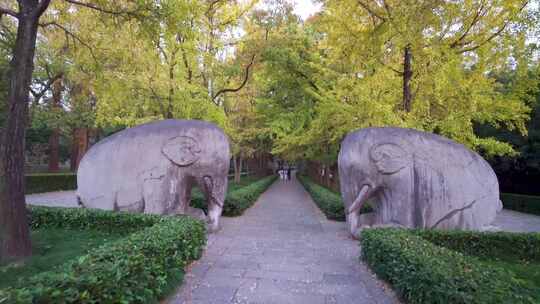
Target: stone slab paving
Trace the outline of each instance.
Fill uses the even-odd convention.
[[[189,266],[184,283],[180,289],[164,303],[293,303],[297,304],[338,303],[400,303],[388,286],[377,280],[364,264],[359,261],[360,250],[358,242],[350,238],[343,223],[327,221],[316,207],[308,194],[294,178],[291,182],[279,181],[272,185],[244,215],[236,218],[222,218],[223,229],[217,233],[209,235],[207,248],[202,258]]]
[[[494,224],[504,231],[517,232],[540,232],[540,216],[523,213],[505,209],[499,213]],[[26,204],[59,207],[79,207],[77,204],[76,191],[58,191],[56,192],[51,192],[26,195]],[[229,221],[233,222],[235,221],[223,217],[223,221],[227,224]],[[340,223],[334,223],[334,225],[341,227]],[[332,222],[327,222],[326,225],[332,225]],[[283,227],[279,229],[287,229]]]
[[[186,303],[298,303],[399,303],[398,299],[387,285],[376,279],[366,266],[359,261],[360,250],[358,242],[352,240],[347,233],[344,223],[329,221],[325,218],[299,183],[294,178],[291,182],[279,181],[272,185],[243,216],[234,218],[222,218],[223,229],[216,234],[209,235],[207,248],[202,258],[188,266],[185,282],[175,294],[163,302],[167,304]],[[540,231],[540,217],[508,210],[504,210],[498,215],[495,225],[506,231],[523,232]],[[59,191],[47,193],[26,195],[27,204],[63,207],[77,207],[76,191]]]
[[[26,204],[36,205],[56,207],[78,207],[76,193],[75,191],[57,191],[55,192],[51,192],[34,194],[26,195]]]

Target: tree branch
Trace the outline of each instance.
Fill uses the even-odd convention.
[[[75,34],[70,31],[65,27],[53,21],[49,22],[43,23],[38,24],[42,27],[53,26],[60,28],[66,35],[71,37],[85,47],[90,51],[90,54],[95,61],[98,61],[93,51],[93,49],[89,44],[85,42],[79,37]]]
[[[52,0],[41,0],[41,1],[32,13],[34,16],[35,17],[39,18],[45,11],[48,7],[51,1]]]
[[[461,45],[461,43],[466,37],[469,33],[470,31],[476,24],[479,20],[483,9],[484,9],[484,4],[483,0],[480,6],[480,7],[476,12],[470,24],[465,30],[459,38],[455,41],[451,43],[450,47],[453,48],[459,45]]]
[[[123,10],[117,11],[104,8],[91,3],[78,1],[76,0],[63,0],[65,1],[72,4],[88,8],[104,13],[116,15],[120,15],[124,14],[129,15],[135,15],[136,11],[131,11]]]
[[[387,20],[384,17],[377,13],[371,8],[366,4],[359,0],[358,1],[359,5],[363,7],[369,14],[383,21]]]
[[[458,53],[464,53],[466,52],[475,50],[488,43],[492,40],[500,35],[507,27],[511,22],[513,20],[509,19],[504,22],[504,23],[498,30],[491,34],[488,38],[481,42],[477,44],[467,48],[465,48],[458,50]],[[529,2],[530,1],[525,1],[520,8],[520,12],[526,7]],[[466,43],[462,43],[462,45],[466,45],[470,43],[470,42]]]
[[[246,85],[249,78],[249,73],[251,68],[254,63],[255,58],[255,54],[253,55],[252,55],[250,63],[246,66],[245,71],[245,73],[243,81],[238,87],[234,88],[230,88],[222,89],[215,94],[212,98],[212,100],[214,103],[216,99],[222,94],[229,92],[236,92],[240,90]]]
[[[32,90],[30,90],[35,99],[36,102],[40,100],[43,96],[51,87],[54,82],[63,77],[63,73],[58,73],[53,77],[48,80],[47,83],[43,84],[44,87],[43,87],[41,91],[37,92],[31,89]]]
[[[1,7],[0,8],[0,17],[5,14],[6,15],[13,16],[11,17],[19,18],[19,14],[16,12],[7,8]]]

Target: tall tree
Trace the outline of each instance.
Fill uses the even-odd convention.
[[[31,255],[31,244],[28,225],[27,224],[24,191],[24,143],[30,84],[32,79],[33,63],[37,33],[39,24],[39,19],[50,4],[50,0],[18,0],[18,12],[8,7],[0,7],[0,13],[16,18],[18,22],[16,39],[8,74],[9,84],[7,100],[7,118],[2,127],[2,136],[0,150],[0,259],[13,258],[19,258]]]
[[[5,15],[16,20],[17,28],[15,41],[11,55],[11,59],[8,72],[7,116],[2,128],[0,144],[0,259],[17,259],[31,255],[31,241],[27,222],[24,192],[24,166],[25,134],[29,101],[30,88],[34,66],[34,57],[38,30],[41,18],[52,2],[49,0],[20,0],[16,1],[5,1],[0,6],[0,21]],[[86,2],[75,0],[63,0],[63,2],[73,5],[115,15],[127,13],[127,11],[107,8],[98,4],[112,4],[105,1],[96,1],[97,3]],[[57,23],[52,21],[47,24],[53,24],[61,28],[63,26]],[[122,7],[122,4],[115,3],[114,5]]]
[[[337,1],[325,1],[319,28],[326,35],[320,46],[328,56],[327,64],[340,74],[336,86],[324,94],[333,98],[320,104],[320,111],[339,118],[319,126],[335,125],[338,132],[335,137],[339,138],[349,130],[361,127],[381,125],[393,125],[415,128],[439,133],[463,143],[472,148],[485,150],[490,154],[513,154],[513,149],[509,144],[490,138],[482,138],[475,135],[473,127],[475,123],[486,123],[526,133],[525,123],[528,118],[530,107],[519,97],[499,91],[497,81],[488,75],[502,70],[514,69],[522,73],[527,71],[529,56],[526,50],[526,37],[532,24],[527,1],[520,0],[400,1],[389,0],[379,1],[351,0]]]

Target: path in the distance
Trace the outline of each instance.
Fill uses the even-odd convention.
[[[222,218],[223,230],[209,236],[208,245],[203,257],[188,267],[185,280],[181,288],[165,302],[170,303],[291,303],[299,304],[306,303],[312,304],[323,303],[396,303],[397,299],[389,288],[379,281],[374,276],[359,259],[360,252],[359,243],[350,238],[343,223],[327,221],[314,204],[310,197],[295,178],[291,182],[280,181],[271,186],[244,215],[234,218]]]

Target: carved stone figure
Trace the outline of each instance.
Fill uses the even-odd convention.
[[[170,119],[141,125],[121,131],[95,144],[85,155],[81,161],[77,174],[78,187],[77,192],[80,202],[83,207],[157,214],[198,214],[204,216],[202,210],[189,207],[192,187],[196,182],[208,201],[208,213],[207,218],[210,231],[217,231],[227,188],[230,155],[229,140],[220,128],[211,123],[194,120],[174,120]]]
[[[345,206],[347,222],[351,234],[356,237],[359,228],[373,226],[393,226],[425,228],[487,230],[492,228],[491,224],[502,207],[499,197],[499,190],[497,177],[489,165],[481,156],[462,145],[440,136],[410,129],[396,128],[367,128],[347,134],[342,143],[338,161],[342,195]],[[360,216],[359,209],[369,200],[373,202],[374,212]]]

